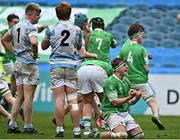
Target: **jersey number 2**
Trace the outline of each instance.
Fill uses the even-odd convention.
[[[68,30],[64,30],[61,32],[61,36],[63,36],[63,38],[60,44],[60,46],[69,46],[69,42],[68,44],[66,41],[69,37],[70,36],[70,32]]]

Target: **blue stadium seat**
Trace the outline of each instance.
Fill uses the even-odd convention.
[[[174,33],[169,33],[168,36],[168,38],[173,40],[176,41],[180,41],[180,37],[179,33],[175,33],[173,32]]]
[[[154,27],[157,32],[161,33],[166,34],[170,33],[170,28],[164,25],[158,24],[160,25],[158,25]]]
[[[167,15],[170,17],[175,19],[177,14],[180,14],[180,10],[178,9],[171,9],[173,10],[169,10]]]
[[[147,16],[157,19],[159,19],[163,16],[162,15],[161,11],[158,10],[153,8],[152,10],[151,8],[151,10],[147,12]]]
[[[162,47],[167,48],[174,48],[178,47],[177,42],[169,39],[168,40],[164,40],[161,44]]]
[[[142,47],[143,46],[147,48],[154,48],[158,47],[158,46],[157,42],[150,39],[144,39],[142,43]]]
[[[128,30],[129,26],[123,23],[118,23],[120,24],[116,24],[113,26],[113,30],[115,30],[121,33],[126,34]]]
[[[175,18],[171,17],[169,17],[161,19],[160,23],[161,21],[161,25],[162,24],[166,26],[168,26],[172,27],[176,26],[177,23]]]
[[[126,16],[137,19],[140,19],[141,18],[143,13],[139,11],[137,11],[133,9],[131,11],[130,9],[126,12]]]
[[[158,42],[163,40],[163,35],[160,33],[156,31],[152,32],[151,32],[147,34],[147,38],[150,39],[157,41],[158,41]]]
[[[144,26],[151,26],[151,27],[155,26],[156,23],[155,19],[154,19],[150,17],[143,17],[141,18],[140,19],[140,23]]]
[[[136,20],[130,17],[120,17],[120,23],[122,23],[126,25],[130,25],[134,23],[135,21]]]
[[[144,12],[146,12],[150,9],[149,8],[147,5],[143,4],[137,4],[139,5],[135,5],[133,8],[133,10]]]

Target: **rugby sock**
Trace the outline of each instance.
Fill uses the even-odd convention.
[[[64,128],[62,127],[58,127],[57,125],[56,132],[56,133],[60,132],[64,132]]]
[[[24,128],[33,128],[33,125],[28,123],[25,123]]]
[[[17,122],[15,121],[10,120],[9,125],[10,128],[14,128],[18,127]]]
[[[80,125],[84,125],[84,123],[83,119],[80,119]]]
[[[155,114],[152,116],[156,118],[159,119],[159,115],[158,114]]]
[[[80,135],[81,131],[79,127],[73,129],[74,135]]]
[[[87,116],[83,116],[84,125],[85,129],[87,127],[88,129],[91,125],[91,117]]]

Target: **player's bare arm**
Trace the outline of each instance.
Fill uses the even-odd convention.
[[[8,32],[3,36],[2,41],[3,46],[9,50],[10,52],[15,53],[15,49],[11,46],[11,42],[12,38],[10,34]]]
[[[38,58],[38,41],[36,36],[31,36],[30,39],[32,49],[33,55],[34,60],[35,59]]]
[[[89,58],[97,58],[97,54],[93,53],[90,53],[85,50],[85,48],[82,48],[79,50],[78,51],[82,57]]]
[[[48,49],[50,45],[50,40],[46,39],[43,39],[42,43],[41,44],[41,48],[44,50]]]
[[[136,96],[136,93],[135,92],[131,93],[128,97],[123,98],[119,98],[114,100],[111,102],[113,106],[115,106],[116,107],[121,105],[122,104],[127,102]]]

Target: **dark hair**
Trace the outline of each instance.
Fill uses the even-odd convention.
[[[18,19],[20,18],[16,15],[14,14],[9,14],[7,17],[7,21],[10,22],[15,18]]]
[[[92,26],[93,31],[95,28],[100,28],[104,30],[104,25],[105,27],[104,20],[100,17],[94,17],[96,18],[92,18],[90,22],[91,22]]]
[[[63,3],[59,3],[56,7],[55,9],[57,17],[59,18],[57,19],[68,20],[70,17],[71,13],[71,9],[72,9],[70,4],[67,2],[61,2]]]
[[[116,58],[112,60],[111,64],[114,69],[118,64],[123,63],[125,63],[125,60],[122,58]]]
[[[40,4],[34,3],[30,3],[26,6],[25,11],[25,13],[26,15],[30,13],[31,12],[36,11],[37,13],[41,13],[41,9],[39,5]]]
[[[128,30],[128,34],[130,38],[135,34],[139,32],[144,32],[144,27],[138,23],[135,23],[131,25]]]

